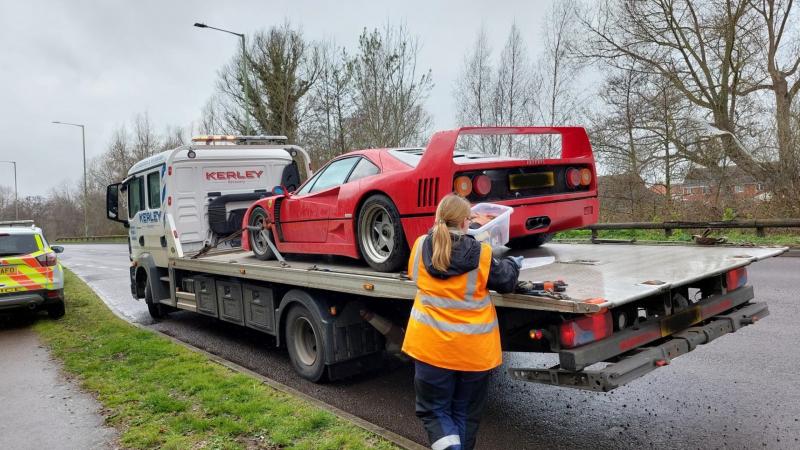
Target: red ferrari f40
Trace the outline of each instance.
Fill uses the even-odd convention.
[[[269,236],[280,253],[340,255],[363,260],[376,270],[386,272],[399,270],[406,265],[410,248],[417,237],[427,232],[432,225],[437,204],[447,193],[456,192],[473,203],[490,202],[514,207],[510,222],[510,247],[534,247],[544,244],[554,232],[587,226],[598,221],[598,207],[595,162],[586,130],[580,127],[468,127],[434,133],[426,148],[396,148],[359,150],[342,155],[330,161],[296,190],[264,198],[251,205],[244,216],[243,247],[265,261],[276,257],[265,239]],[[553,135],[560,144],[560,157],[541,159],[502,156],[470,147],[469,143],[482,139],[526,139],[531,135]],[[467,142],[467,148],[461,148],[463,140]]]

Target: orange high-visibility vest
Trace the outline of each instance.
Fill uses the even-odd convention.
[[[415,359],[440,368],[462,371],[483,371],[493,369],[502,363],[501,345],[496,312],[487,288],[487,284],[493,251],[488,244],[481,244],[481,253],[478,267],[469,272],[445,279],[438,279],[428,273],[422,259],[422,247],[427,235],[418,238],[412,250],[409,262],[408,273],[418,288],[405,335],[402,351]]]

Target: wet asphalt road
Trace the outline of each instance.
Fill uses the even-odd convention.
[[[525,354],[506,353],[504,367],[493,376],[489,404],[478,439],[478,449],[551,448],[800,448],[800,311],[800,258],[782,257],[757,263],[749,268],[749,279],[755,288],[757,300],[769,303],[771,314],[767,319],[706,345],[611,393],[592,393],[514,381],[504,373],[511,366],[545,366],[553,363],[550,358]],[[318,386],[300,379],[293,374],[286,351],[275,349],[270,337],[192,313],[178,311],[162,322],[152,323],[143,304],[130,298],[127,276],[128,259],[126,245],[69,245],[61,260],[84,279],[123,317],[152,327],[270,377],[408,438],[424,443],[424,433],[414,414],[412,371],[409,366],[400,366],[342,382]]]

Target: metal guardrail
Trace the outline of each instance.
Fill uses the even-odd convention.
[[[755,229],[758,237],[765,237],[765,228],[800,228],[800,219],[765,219],[761,220],[729,221],[703,222],[677,221],[659,222],[661,223],[644,222],[606,223],[599,223],[582,228],[591,230],[592,239],[597,239],[599,230],[615,230],[648,229],[664,230],[666,236],[671,236],[674,229]]]
[[[80,242],[91,241],[114,240],[120,240],[127,239],[129,235],[106,235],[102,236],[85,236],[63,237],[56,238],[56,242]]]

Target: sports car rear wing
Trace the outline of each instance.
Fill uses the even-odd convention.
[[[419,164],[429,165],[440,168],[439,164],[452,164],[452,158],[459,136],[464,135],[549,135],[561,135],[561,158],[592,158],[592,150],[586,130],[582,127],[463,127],[458,129],[436,132],[431,138]]]

